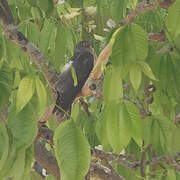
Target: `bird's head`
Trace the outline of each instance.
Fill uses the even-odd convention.
[[[88,51],[92,53],[93,54],[94,54],[94,50],[92,41],[86,40],[82,41],[81,41],[76,45],[75,50],[74,52],[77,53],[84,51]]]

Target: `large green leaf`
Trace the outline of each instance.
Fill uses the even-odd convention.
[[[67,43],[67,34],[66,29],[63,25],[63,24],[59,25],[57,27],[57,32],[55,42],[55,60],[54,64],[56,69],[59,71],[60,71],[61,67],[61,65],[65,62],[65,58]],[[63,33],[63,37],[62,35]]]
[[[158,90],[154,92],[153,96],[153,100],[152,104],[150,104],[149,108],[153,115],[163,115],[171,119],[173,119],[175,115],[175,105],[176,105],[174,101],[163,92],[163,91]]]
[[[9,139],[6,126],[4,122],[1,122],[0,125],[0,172],[7,158],[9,149]]]
[[[39,45],[40,41],[41,43],[40,38],[40,33],[39,29],[37,25],[33,23],[29,23],[26,27],[27,27],[27,38],[36,45]],[[45,38],[44,42],[46,40]]]
[[[179,79],[180,69],[179,70],[180,63],[179,58],[175,58],[169,54],[160,55],[158,54],[154,54],[152,51],[152,55],[148,58],[150,66],[155,76],[158,81],[153,81],[154,85],[159,89],[162,91],[164,91],[168,96],[173,98],[176,102],[180,102],[180,93],[179,95],[180,87],[180,77]]]
[[[129,102],[125,102],[121,104],[111,103],[109,103],[105,110],[104,114],[104,118],[106,119],[108,141],[115,152],[118,154],[128,145],[132,137],[138,145],[141,146],[142,138],[142,124],[143,122],[141,118],[138,110],[135,105]]]
[[[180,10],[179,12],[180,6],[180,1],[178,0],[176,0],[174,4],[168,9],[168,16],[166,20],[166,26],[170,35],[170,36],[174,42],[175,42],[179,49],[180,49],[180,41],[179,43],[180,35]]]
[[[41,116],[44,112],[46,108],[47,102],[47,95],[46,90],[43,83],[42,82],[39,77],[40,76],[36,76],[36,90],[38,95],[40,108],[40,114]]]
[[[0,177],[2,180],[4,176],[5,177],[7,176],[11,173],[10,169],[14,166],[13,165],[16,159],[16,155],[17,149],[16,151],[16,146],[13,142],[9,142],[12,143],[8,145],[10,145],[9,149],[8,156],[4,164],[2,169],[0,171]]]
[[[105,106],[103,110],[103,112],[101,116],[101,118],[99,118],[96,124],[96,133],[98,138],[101,143],[101,144],[103,147],[103,148],[108,150],[112,148],[111,147],[108,141],[107,132],[107,122],[106,113],[109,109],[108,110],[108,106]]]
[[[25,160],[24,169],[24,173],[21,179],[22,180],[23,180],[24,176],[26,175],[27,176],[28,174],[28,177],[31,170],[32,163],[34,159],[34,146],[32,143],[32,145],[28,147],[25,151]]]
[[[128,25],[120,29],[116,35],[116,37],[112,48],[112,52],[111,56],[112,58],[112,63],[115,65],[119,65],[121,66],[126,64],[130,62],[139,61],[143,61],[146,59],[148,52],[148,44],[147,33],[139,26],[135,24],[130,24],[132,25]]]
[[[55,29],[55,25],[53,21],[49,19],[45,19],[43,28],[40,33],[40,37],[39,46],[43,53],[48,54],[48,49],[49,51],[50,42],[53,35],[54,37]]]
[[[122,106],[118,104],[112,104],[108,106],[105,113],[105,117],[107,120],[107,132],[108,140],[112,147],[115,152],[115,153],[119,154],[128,144],[129,143],[131,138],[131,134],[128,128],[129,124],[128,126],[129,120],[128,122],[126,118],[124,118],[124,106]]]
[[[17,2],[19,3],[15,2],[16,9],[18,16],[18,17],[21,21],[25,21],[26,20],[30,17],[31,12],[30,11],[30,6],[28,6],[21,1],[19,1]]]
[[[174,155],[175,154],[180,151],[180,144],[178,140],[180,136],[180,128],[178,127],[173,127],[173,130],[171,136],[168,136],[168,142],[167,140],[168,148],[169,152]]]
[[[126,16],[127,0],[115,0],[113,1],[109,1],[110,5],[110,11],[112,19],[115,20],[116,23],[119,23],[122,18]]]
[[[179,91],[180,89],[180,82],[178,66],[178,61],[177,63],[175,62],[180,60],[173,60],[169,57],[171,56],[163,56],[160,60],[158,79],[159,79],[159,85],[162,90],[169,93],[169,95],[174,97],[177,101],[180,101]]]
[[[122,118],[124,118],[124,122],[125,120],[128,127],[128,130],[131,135],[131,136],[139,146],[143,145],[141,144],[142,140],[142,128],[143,122],[140,115],[139,111],[135,105],[133,103],[129,102],[125,102],[124,105],[123,113]]]
[[[63,123],[59,125],[59,126],[55,131],[54,137],[55,153],[58,163],[59,166],[61,170],[61,176],[62,180],[83,180],[85,176],[88,171],[90,164],[90,148],[88,142],[80,130],[81,129],[78,129],[73,121],[67,121]]]
[[[37,1],[37,3],[40,8],[44,11],[46,12],[48,9],[49,4],[48,0],[42,0],[44,1],[38,0]]]
[[[148,144],[152,144],[153,147],[157,154],[157,155],[170,153],[173,152],[172,149],[172,138],[178,134],[175,135],[174,132],[176,129],[175,125],[174,125],[172,120],[167,118],[167,117],[160,115],[162,116],[156,116],[152,117],[145,122],[144,130],[145,136],[144,135],[145,142],[148,146]],[[174,143],[178,143],[178,139],[176,142],[174,138]]]
[[[157,9],[153,11],[148,11],[140,14],[136,19],[136,23],[146,30],[148,32],[157,32],[161,31],[163,23],[163,18],[165,14],[165,12],[163,12],[158,9]]]
[[[27,76],[23,78],[20,82],[19,87],[17,93],[16,107],[16,111],[18,112],[22,110],[27,103],[29,102],[32,97],[34,93],[35,85],[34,79],[30,76]]]
[[[34,109],[31,103],[28,104],[28,105],[24,107],[22,111],[17,114],[16,112],[15,105],[16,104],[12,104],[9,109],[8,116],[8,126],[12,134],[17,147],[18,148],[23,147],[23,146],[27,147],[32,144],[37,134],[37,116],[35,108]]]
[[[122,98],[123,94],[122,81],[120,74],[120,70],[117,68],[118,69],[112,68],[107,70],[103,84],[103,89],[104,101],[107,102],[119,102]]]
[[[25,149],[23,148],[19,150],[16,155],[16,160],[15,160],[13,165],[11,169],[10,168],[10,172],[11,178],[12,176],[14,180],[20,180],[23,175],[24,171],[25,163]]]

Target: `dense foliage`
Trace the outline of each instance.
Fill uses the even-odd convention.
[[[174,157],[180,150],[180,73],[180,0],[176,0],[167,10],[158,6],[158,1],[154,2],[156,7],[151,10],[144,11],[128,23],[123,23],[123,20],[127,19],[127,15],[134,11],[137,5],[143,1],[130,0],[32,0],[7,0],[19,30],[32,42],[37,45],[48,59],[50,64],[59,72],[72,55],[75,46],[81,39],[91,39],[94,43],[97,56],[109,42],[111,52],[108,62],[104,61],[101,68],[103,72],[103,82],[102,89],[103,97],[92,96],[85,98],[90,116],[85,112],[82,104],[78,102],[74,103],[70,119],[58,125],[54,116],[48,120],[47,126],[54,131],[54,144],[53,149],[47,144],[46,148],[55,155],[59,166],[62,180],[83,180],[89,169],[92,162],[95,158],[91,158],[91,150],[100,144],[105,152],[111,152],[115,155],[123,154],[132,156],[142,162],[139,169],[132,169],[115,160],[110,163],[114,171],[127,179],[140,179],[142,175],[147,178],[176,180],[180,179],[180,163],[174,159],[174,164],[165,160],[159,163],[148,163],[142,167],[143,159],[150,160],[156,157]],[[38,130],[38,120],[53,102],[53,98],[47,82],[42,73],[23,50],[3,36],[3,30],[0,25],[0,180],[10,176],[14,180],[32,180],[41,178],[30,168],[34,160],[34,143]],[[47,179],[55,179],[50,174]]]

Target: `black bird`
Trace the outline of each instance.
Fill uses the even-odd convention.
[[[70,115],[72,103],[80,92],[85,83],[89,76],[93,68],[94,64],[94,60],[93,45],[91,41],[80,41],[75,48],[73,57],[70,59],[69,63],[65,65],[61,73],[58,78],[57,83],[56,81],[55,87],[57,94],[56,104],[54,108],[53,113],[56,113],[57,116],[61,118],[65,115]],[[75,74],[75,78],[74,76],[73,74]]]

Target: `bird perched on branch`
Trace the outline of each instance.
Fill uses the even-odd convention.
[[[75,48],[73,57],[70,59],[69,63],[65,65],[60,75],[59,76],[55,86],[55,91],[56,89],[57,95],[56,104],[54,108],[53,113],[56,113],[57,116],[61,118],[65,115],[70,115],[72,103],[80,92],[85,83],[89,76],[93,68],[94,64],[94,54],[93,45],[91,41],[80,41]]]

